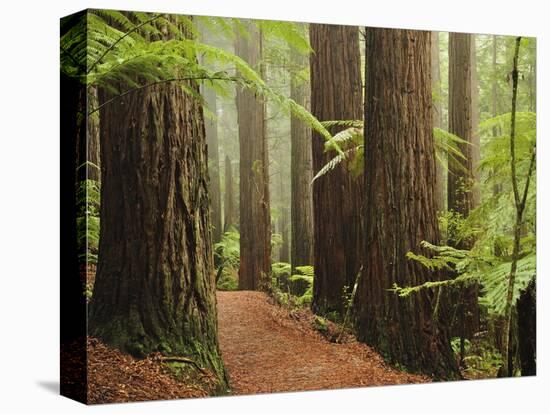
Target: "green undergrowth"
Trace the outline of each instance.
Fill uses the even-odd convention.
[[[225,291],[232,291],[238,289],[238,272],[240,260],[240,234],[233,228],[224,233],[220,241],[214,245],[214,253],[215,263],[217,264],[216,275],[216,285],[217,289]]]
[[[289,263],[280,262],[272,263],[271,284],[269,287],[269,293],[275,300],[279,304],[286,307],[294,308],[309,307],[312,303],[314,271],[313,266],[299,266],[295,268],[293,273]]]

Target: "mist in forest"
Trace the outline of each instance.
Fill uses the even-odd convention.
[[[65,309],[83,309],[88,331],[66,324],[65,348],[77,340],[83,355],[88,353],[87,398],[65,380],[65,393],[92,403],[350,387],[356,386],[536,375],[536,42],[534,38],[129,12],[91,10],[62,19],[61,54],[62,103],[67,113],[62,134],[72,145],[71,184],[65,187],[73,202],[74,256],[61,283],[74,288]],[[142,369],[148,363],[143,388],[138,387],[127,373]],[[79,358],[68,352],[65,379],[76,373],[69,363]],[[333,353],[341,356],[341,362],[329,360]]]

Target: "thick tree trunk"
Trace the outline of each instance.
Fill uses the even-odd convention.
[[[292,268],[307,265],[313,265],[314,236],[313,229],[313,198],[311,182],[313,177],[311,130],[304,122],[292,116],[291,121],[291,256]],[[302,55],[297,52],[293,51],[291,55],[292,70],[290,84],[290,98],[305,108],[310,108],[310,96],[309,83],[297,77],[297,72],[310,65],[308,56]]]
[[[225,156],[225,183],[224,206],[224,232],[229,231],[230,228],[236,226],[235,210],[234,189],[231,160],[230,160],[229,156]]]
[[[290,263],[290,245],[288,223],[289,222],[288,217],[288,210],[285,206],[281,210],[280,232],[281,230],[282,243],[280,253],[280,262]]]
[[[315,274],[313,306],[314,311],[322,314],[331,311],[343,313],[344,307],[342,297],[344,287],[352,288],[358,271],[362,262],[361,211],[363,192],[363,177],[354,178],[345,165],[341,165],[313,183],[314,227],[314,262]],[[362,118],[362,89],[360,67],[359,32],[358,27],[317,24],[311,24],[310,29],[310,40],[313,51],[310,58],[311,82],[311,113],[321,121],[336,120],[357,120]],[[312,136],[312,151],[314,172],[318,171],[335,155],[324,151],[324,139],[318,134],[314,132]],[[338,129],[334,129],[330,132],[335,133]]]
[[[405,257],[408,251],[418,251],[422,240],[437,244],[439,239],[436,215],[435,184],[436,168],[432,127],[430,65],[430,33],[420,31],[366,28],[367,65],[366,70],[365,130],[365,224],[366,232],[365,265],[356,296],[357,329],[359,338],[375,348],[392,363],[399,363],[412,370],[443,378],[457,378],[457,369],[446,331],[432,316],[434,304],[433,292],[427,290],[402,298],[389,291],[395,283],[399,286],[412,286],[420,284],[433,277],[422,265]]]
[[[536,282],[533,280],[519,298],[517,306],[518,332],[518,342],[520,356],[521,370],[521,376],[528,376],[536,375]]]
[[[102,171],[101,235],[98,269],[89,315],[89,333],[109,344],[139,357],[157,351],[167,355],[186,355],[216,374],[222,385],[227,382],[218,344],[215,286],[209,210],[207,152],[202,109],[198,102],[184,92],[178,84],[167,84],[146,88],[120,98],[101,109],[101,149]],[[105,102],[110,96],[101,89],[100,101]]]
[[[222,231],[221,206],[220,173],[219,170],[219,156],[218,139],[217,120],[214,118],[207,118],[205,121],[205,128],[208,151],[208,162],[210,181],[209,191],[211,203],[212,238],[214,243],[220,242]],[[207,107],[215,117],[217,108],[216,101],[216,94],[213,89],[203,86],[203,96]]]
[[[238,88],[236,96],[239,130],[240,164],[240,257],[239,280],[239,289],[256,290],[263,288],[268,281],[268,276],[270,272],[271,236],[268,161],[268,150],[265,129],[265,104],[264,99],[248,89]],[[237,34],[235,45],[235,53],[246,61],[252,68],[259,69],[261,57],[261,34],[258,28],[252,23],[246,23],[249,33],[248,37]]]
[[[448,182],[448,209],[466,219],[472,210],[479,205],[480,197],[477,173],[477,169],[479,162],[479,136],[477,132],[478,117],[477,112],[477,85],[475,59],[475,35],[460,33],[449,33],[449,131],[468,143],[458,145],[465,158],[458,161],[461,167],[451,163],[449,167]],[[458,310],[458,320],[453,321],[453,333],[462,338],[471,338],[479,328],[479,320],[478,301],[479,289],[477,285],[462,288],[452,299],[457,302]],[[449,244],[460,249],[468,249],[472,247],[473,240],[456,238],[456,233],[451,230],[449,234]]]
[[[433,95],[432,113],[433,127],[442,128],[442,92],[441,83],[439,37],[439,32],[431,32],[431,57],[432,59],[431,68]],[[444,211],[446,206],[445,193],[446,167],[436,160],[436,195],[437,211]]]

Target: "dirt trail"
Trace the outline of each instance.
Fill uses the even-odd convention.
[[[427,382],[426,378],[398,371],[385,365],[380,356],[366,345],[355,342],[344,344],[331,343],[311,327],[311,318],[305,313],[291,315],[289,312],[272,303],[265,293],[246,291],[218,292],[219,337],[222,353],[230,378],[230,383],[234,394],[242,394],[327,389],[381,385]]]

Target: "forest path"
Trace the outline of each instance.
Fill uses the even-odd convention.
[[[219,339],[223,357],[230,379],[233,394],[243,394],[328,389],[381,385],[428,382],[428,379],[396,370],[387,366],[379,355],[366,345],[355,342],[343,344],[331,343],[311,327],[313,317],[309,311],[303,311],[292,313],[273,303],[265,293],[249,291],[217,292],[218,305]]]

